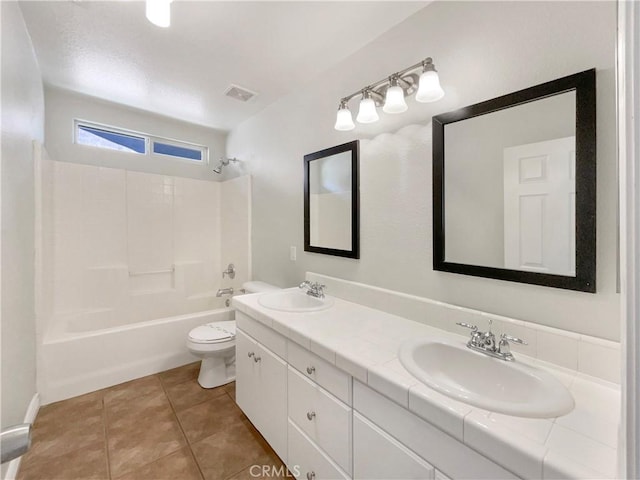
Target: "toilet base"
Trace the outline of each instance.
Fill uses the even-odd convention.
[[[226,362],[224,358],[214,357],[209,357],[202,359],[198,378],[198,382],[200,386],[207,389],[217,387],[231,382],[235,380],[235,356],[234,356]]]

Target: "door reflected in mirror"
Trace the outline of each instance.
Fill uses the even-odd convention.
[[[359,226],[358,215],[358,140],[310,154],[304,156],[305,168],[305,251],[354,258],[359,258],[358,230]]]
[[[434,235],[434,269],[438,270],[591,292],[595,291],[595,208],[596,204],[595,133],[595,69],[566,77],[434,117],[433,121]]]
[[[445,125],[446,174],[445,179],[445,261],[450,262],[575,276],[575,92],[567,92],[543,99]]]

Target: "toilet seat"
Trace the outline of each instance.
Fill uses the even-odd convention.
[[[220,322],[212,322],[192,329],[189,334],[189,340],[194,343],[203,344],[213,344],[234,341],[236,334],[236,328],[235,321],[224,321]]]

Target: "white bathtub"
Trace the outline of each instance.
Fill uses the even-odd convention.
[[[44,340],[38,353],[38,388],[42,403],[46,404],[103,388],[199,360],[187,351],[186,342],[188,332],[196,326],[211,322],[234,320],[234,311],[230,308],[216,309],[120,326],[87,331],[79,331],[77,322],[68,322],[62,330]]]

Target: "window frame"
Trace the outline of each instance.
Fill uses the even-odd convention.
[[[149,157],[154,156],[166,157],[174,161],[182,162],[194,165],[209,166],[209,147],[207,146],[181,140],[154,135],[124,128],[76,118],[73,122],[73,143],[82,147],[95,148],[128,154],[140,155]],[[92,129],[104,130],[111,133],[144,139],[145,145],[145,153],[140,153],[135,151],[121,150],[85,144],[78,141],[80,127],[86,127]],[[197,160],[168,154],[153,152],[154,143],[159,143],[199,151],[201,152],[201,160]]]
[[[149,151],[149,138],[145,134],[107,125],[75,119],[74,121],[73,138],[74,143],[83,147],[98,148],[100,149],[116,151],[121,153],[139,155],[147,155]],[[121,150],[113,148],[91,145],[79,142],[79,133],[81,127],[86,127],[90,129],[101,130],[111,133],[143,139],[145,146],[144,152],[138,152],[130,150]]]
[[[149,136],[149,154],[151,154],[170,158],[175,160],[204,165],[208,165],[209,161],[208,154],[208,147],[183,141],[170,139],[162,137]],[[154,143],[159,143],[171,146],[200,151],[201,155],[201,159],[199,160],[192,159],[185,157],[176,156],[162,153],[154,152]]]

